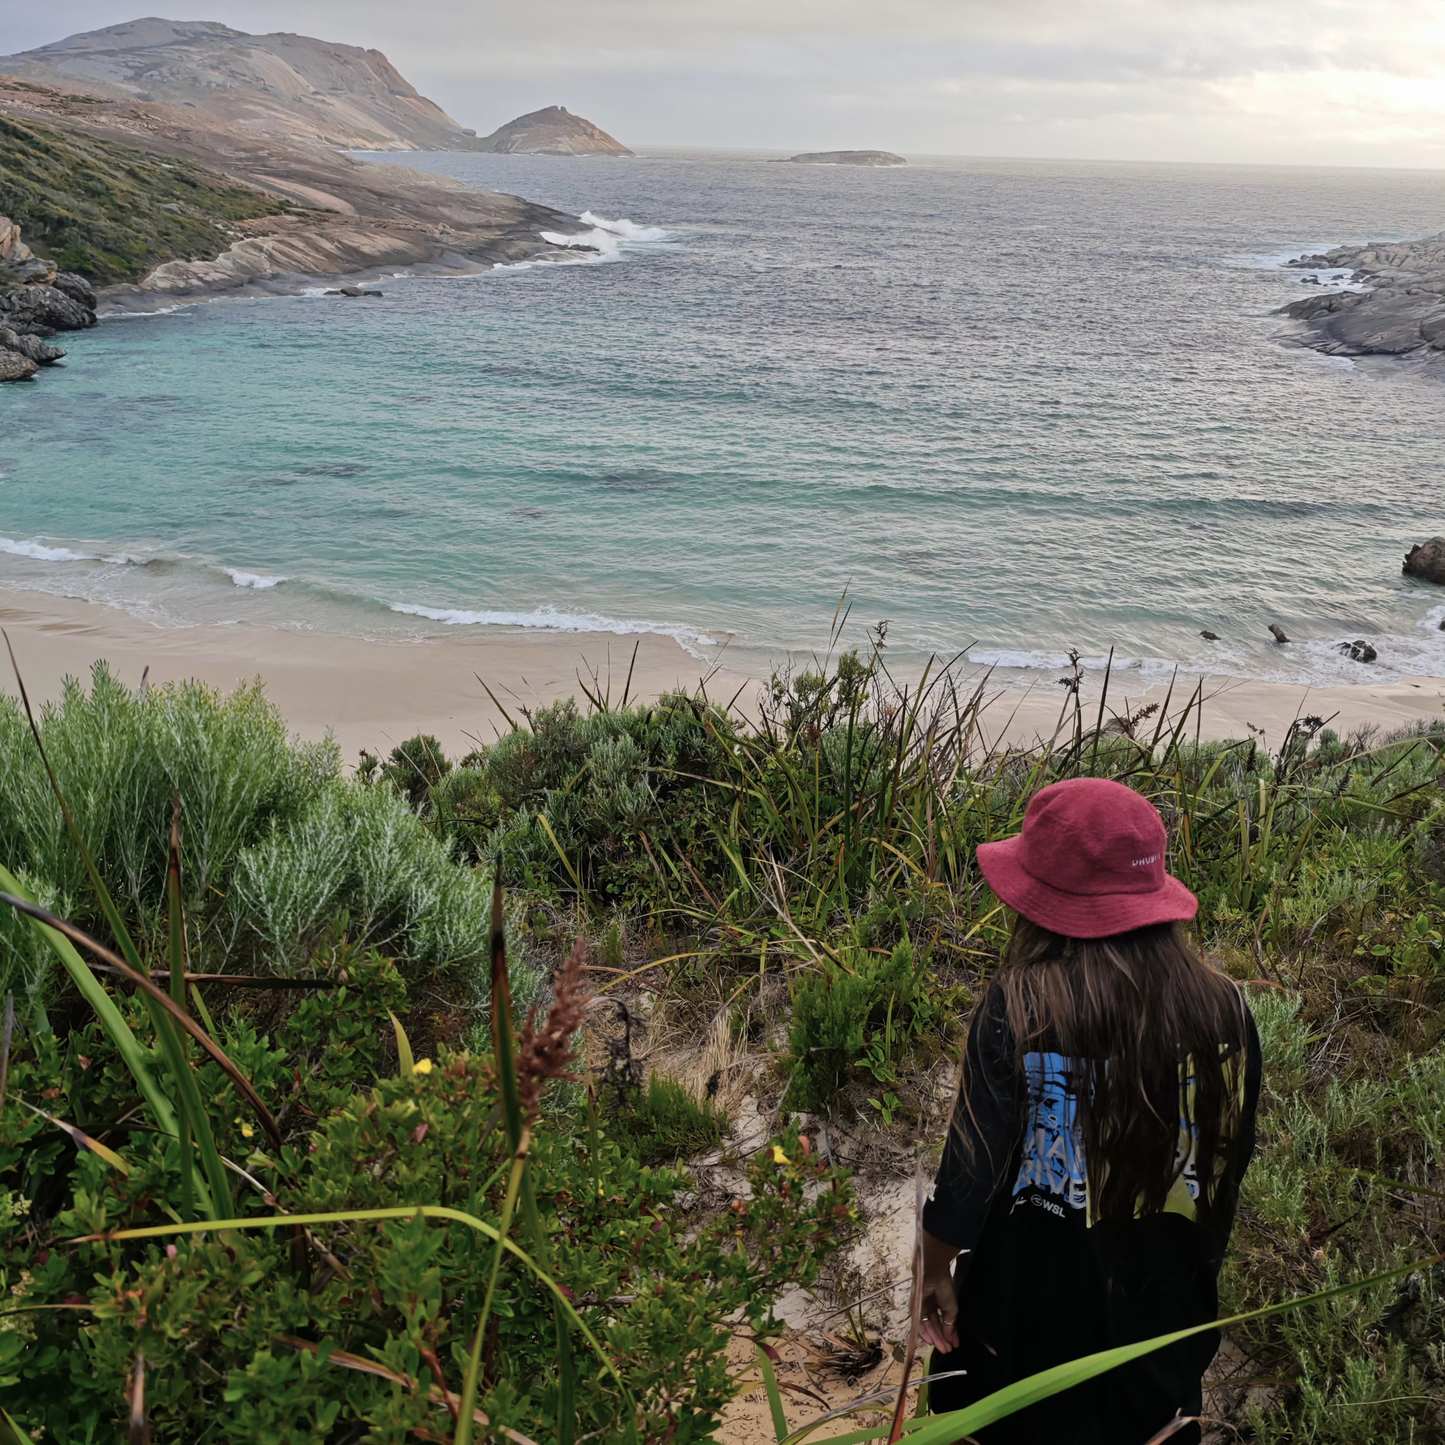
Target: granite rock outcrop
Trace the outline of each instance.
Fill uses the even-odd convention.
[[[44,340],[60,331],[88,329],[96,324],[96,297],[84,277],[58,271],[54,262],[34,255],[21,236],[20,228],[6,217],[0,215],[0,381],[23,380],[33,376],[39,367],[57,362],[67,354],[64,349],[50,345]]]
[[[1445,355],[1445,236],[1444,232],[1414,241],[1343,247],[1289,261],[1288,266],[1311,273],[1307,281],[1328,274],[1328,282],[1348,282],[1340,288],[1319,290],[1280,309],[1282,314],[1304,323],[1302,343],[1328,354],[1345,356],[1384,355],[1434,361]]]
[[[100,263],[138,250],[125,244],[127,216],[145,214],[148,264],[115,280],[115,266],[92,274],[109,284],[84,293],[85,279],[58,277],[52,284],[85,308],[94,299],[101,310],[144,310],[224,293],[248,295],[295,293],[324,277],[334,284],[397,270],[462,275],[517,261],[560,257],[564,250],[544,237],[585,230],[575,216],[501,192],[485,191],[411,167],[357,160],[334,149],[259,137],[240,125],[223,125],[193,111],[0,77],[0,124],[41,137],[50,156],[69,147],[68,172],[59,174],[53,192],[85,197],[139,194],[135,205],[71,206],[75,223],[50,241]],[[193,229],[167,236],[157,218],[155,178],[183,175],[206,187],[207,207],[182,202]]]

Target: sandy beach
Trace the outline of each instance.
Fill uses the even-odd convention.
[[[245,626],[160,627],[114,608],[34,592],[0,591],[0,615],[33,700],[55,699],[66,676],[86,678],[93,663],[104,658],[127,685],[137,686],[145,668],[153,685],[195,676],[223,690],[258,676],[294,731],[307,740],[333,734],[349,763],[362,747],[382,753],[418,732],[432,733],[453,756],[491,740],[522,712],[581,692],[599,683],[613,698],[651,699],[672,688],[695,689],[704,682],[710,697],[751,714],[762,679],[728,665],[726,652],[712,669],[667,637],[472,627],[426,641],[380,641],[313,631]],[[1265,742],[1277,746],[1295,716],[1319,714],[1341,733],[1373,724],[1384,730],[1440,718],[1445,707],[1445,678],[1399,678],[1317,689],[1229,678],[1205,677],[1201,736],[1242,738],[1263,728]],[[1054,731],[1064,696],[1053,675],[995,674],[989,682],[982,721],[986,742],[1025,742]],[[1111,710],[1165,702],[1165,685],[1126,697],[1116,676],[1108,701]],[[1085,706],[1097,708],[1102,674],[1086,674],[1081,693]],[[1180,675],[1170,710],[1189,696],[1200,679]],[[15,692],[7,663],[0,691]]]

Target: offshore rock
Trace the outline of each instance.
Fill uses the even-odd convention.
[[[1445,536],[1435,536],[1424,543],[1413,546],[1406,555],[1402,568],[1402,574],[1445,586]]]
[[[1377,650],[1365,640],[1359,639],[1338,643],[1338,650],[1343,654],[1354,660],[1365,663],[1374,663],[1377,659]]]
[[[50,345],[37,336],[20,334],[8,327],[0,326],[0,350],[16,353],[39,365],[49,365],[65,357],[67,353],[64,349]]]
[[[902,166],[907,164],[905,158],[889,152],[878,150],[841,150],[811,153],[803,153],[790,157],[787,163],[799,164],[840,165],[867,167]]]
[[[476,143],[477,148],[496,153],[529,154],[632,156],[633,152],[588,120],[571,114],[563,106],[549,106],[510,121]]]

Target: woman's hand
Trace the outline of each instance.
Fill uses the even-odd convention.
[[[924,1341],[943,1352],[950,1352],[958,1347],[957,1316],[958,1308],[951,1267],[958,1250],[925,1232],[923,1236],[923,1290],[920,1332]]]

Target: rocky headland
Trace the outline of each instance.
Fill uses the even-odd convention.
[[[0,60],[0,205],[30,263],[51,269],[47,289],[98,312],[150,309],[210,295],[291,293],[324,279],[343,291],[386,270],[462,274],[527,259],[571,259],[584,242],[562,244],[545,239],[586,229],[569,214],[512,195],[478,190],[409,166],[359,161],[338,147],[491,149],[495,136],[479,140],[414,91],[379,53],[292,36],[251,36],[209,23],[138,21]],[[39,283],[18,278],[5,272],[4,325],[19,339],[66,328],[60,302],[22,301],[19,290]],[[584,121],[554,107],[572,129],[584,128],[624,155],[626,150]],[[50,358],[28,343],[4,352],[43,364]]]
[[[475,148],[493,153],[519,154],[633,156],[633,152],[588,120],[570,113],[564,106],[550,106],[510,121],[476,143]]]
[[[798,154],[788,158],[787,163],[795,164],[838,165],[869,167],[903,166],[907,164],[906,159],[893,153],[877,150],[841,150]]]
[[[1281,313],[1303,323],[1300,343],[1329,354],[1346,356],[1385,355],[1434,362],[1445,353],[1445,236],[1444,232],[1420,240],[1339,247],[1324,253],[1298,258],[1287,263],[1290,267],[1313,273],[1305,282],[1318,290],[1281,308]],[[1346,289],[1326,289],[1330,282],[1349,281]]]

